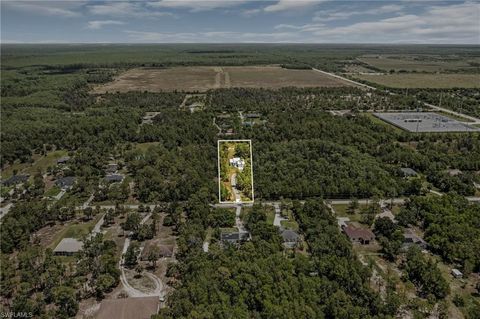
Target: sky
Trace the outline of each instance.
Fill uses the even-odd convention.
[[[48,1],[1,0],[1,43],[8,43],[384,43],[395,44],[414,43],[449,44],[480,44],[480,1],[432,1],[428,0],[414,1],[362,1],[282,0],[260,1],[233,0],[215,1],[187,0],[111,1],[81,0]]]

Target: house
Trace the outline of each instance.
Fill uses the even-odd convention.
[[[158,257],[161,258],[170,258],[173,256],[174,250],[174,246],[172,245],[157,245],[156,243],[150,242],[151,243],[147,243],[142,251],[140,258],[143,261],[147,261],[150,253],[153,248],[153,247],[157,246],[158,248]]]
[[[62,157],[57,160],[57,164],[61,165],[62,164],[66,164],[71,158],[69,156],[65,156],[63,157]]]
[[[150,319],[153,315],[157,314],[159,310],[160,299],[157,295],[152,297],[136,297],[130,298],[110,299],[106,299],[101,302],[100,307],[95,317],[98,319],[109,319],[113,318],[118,319]]]
[[[417,176],[417,172],[416,171],[412,169],[407,167],[408,168],[400,168],[401,173],[402,173],[405,178],[409,177],[413,177]]]
[[[236,231],[232,232],[229,232],[221,233],[221,241],[225,243],[233,244],[237,244],[244,241],[249,240],[250,236],[249,232],[241,232]]]
[[[55,182],[55,184],[62,189],[69,189],[74,185],[76,178],[73,176],[68,176],[57,179]]]
[[[463,273],[461,272],[457,269],[452,269],[451,272],[452,276],[458,279],[463,277]]]
[[[74,238],[63,238],[53,251],[54,255],[70,256],[75,254],[79,252],[83,247],[83,243],[80,241]]]
[[[123,182],[124,176],[119,174],[111,174],[106,176],[105,177],[105,181],[111,183]]]
[[[241,171],[243,171],[245,165],[245,161],[242,159],[238,157],[235,157],[229,160],[230,164],[231,165],[237,168]]]
[[[2,184],[5,186],[12,186],[18,184],[24,183],[25,182],[29,179],[29,175],[14,175],[8,179],[3,181]]]
[[[283,240],[283,243],[284,247],[289,248],[294,248],[299,244],[300,240],[300,236],[296,232],[292,230],[286,229],[281,232],[281,236]]]
[[[244,116],[249,119],[253,119],[260,118],[261,116],[261,114],[255,113],[249,113]]]
[[[413,245],[415,245],[421,248],[421,249],[425,249],[427,248],[427,244],[425,240],[419,236],[415,234],[413,230],[411,229],[406,229],[404,233],[404,239],[402,249],[407,249]]]
[[[344,232],[350,240],[354,243],[358,243],[363,245],[367,245],[371,243],[375,238],[375,236],[371,230],[370,229],[362,228],[358,228],[353,226],[349,224],[348,226],[343,229]]]

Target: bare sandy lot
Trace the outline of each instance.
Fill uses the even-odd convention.
[[[275,66],[222,67],[178,67],[165,69],[143,68],[131,69],[120,75],[111,82],[94,88],[93,92],[99,94],[110,92],[144,91],[157,92],[168,91],[203,92],[210,89],[235,87],[264,88],[278,88],[291,86],[300,87],[331,87],[352,85],[343,81],[312,70],[297,70],[285,69]]]

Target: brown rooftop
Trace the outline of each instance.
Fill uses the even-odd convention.
[[[356,228],[350,225],[346,225],[348,226],[344,228],[345,235],[346,234],[349,238],[359,240],[357,239],[368,240],[373,240],[375,237],[371,230],[364,228]]]
[[[129,298],[113,299],[103,300],[101,303],[100,308],[95,318],[98,319],[150,319],[152,315],[157,314],[159,305],[159,297],[145,297]]]

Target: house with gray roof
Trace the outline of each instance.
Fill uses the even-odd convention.
[[[73,176],[67,176],[60,178],[55,181],[55,184],[62,189],[70,189],[74,184],[76,180],[77,179]]]
[[[292,249],[292,248],[296,248],[300,241],[300,237],[298,233],[293,230],[287,229],[281,231],[281,236],[283,240],[283,243],[284,247]]]
[[[70,256],[75,254],[79,252],[83,247],[83,243],[80,241],[74,238],[63,238],[53,251],[54,254],[57,255]]]

